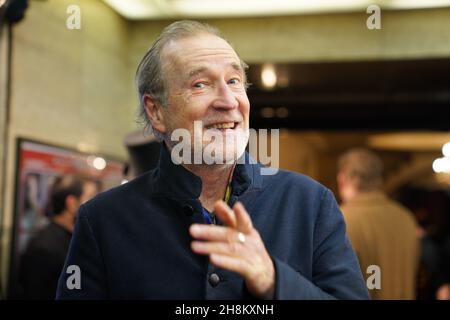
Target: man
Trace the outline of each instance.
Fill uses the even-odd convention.
[[[80,268],[81,289],[72,289],[74,273],[63,271],[59,283],[57,297],[61,299],[240,299],[249,298],[272,299],[321,299],[342,298],[349,299],[368,298],[357,260],[345,235],[345,224],[330,190],[303,176],[282,171],[272,176],[262,176],[260,164],[249,164],[249,156],[244,151],[248,140],[250,107],[246,92],[245,66],[231,46],[211,26],[191,21],[179,21],[167,27],[141,61],[137,71],[137,85],[143,114],[162,144],[158,168],[100,196],[80,208],[79,218],[65,266],[76,265]],[[199,148],[204,156],[210,145],[197,133],[199,129],[214,132],[214,158],[224,160],[208,164],[212,154],[206,156],[193,164],[188,161],[197,157]],[[178,146],[172,138],[187,132],[191,138],[182,143],[191,147],[182,151],[184,162],[176,164]],[[238,143],[221,145],[218,140],[228,137]],[[236,161],[245,158],[245,164]]]
[[[370,292],[372,299],[415,299],[415,286],[419,255],[419,247],[416,224],[411,213],[404,207],[390,199],[381,191],[382,181],[382,162],[374,153],[368,150],[358,148],[350,150],[339,158],[337,179],[339,191],[343,204],[341,208],[346,222],[348,235],[359,260],[363,275],[367,273],[368,267],[373,265],[380,268],[381,286],[377,288],[374,277],[374,287]]]
[[[21,260],[19,276],[20,284],[22,288],[22,297],[26,299],[38,299],[51,300],[55,299],[57,284],[65,260],[75,223],[76,214],[80,205],[94,196],[98,192],[96,183],[92,181],[83,181],[80,177],[68,175],[57,178],[55,181],[50,194],[52,211],[54,213],[50,218],[49,224],[41,230],[31,239]]]

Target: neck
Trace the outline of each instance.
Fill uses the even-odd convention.
[[[72,214],[66,210],[61,213],[57,215],[52,218],[53,222],[54,222],[62,227],[68,231],[72,233],[73,233],[75,223],[74,218]]]
[[[344,203],[350,201],[351,201],[358,197],[364,196],[364,195],[376,192],[379,192],[380,190],[376,188],[364,190],[357,189],[356,187],[352,187],[354,188],[349,188],[345,193],[343,197],[343,201]]]
[[[214,208],[214,203],[218,200],[223,199],[229,180],[229,178],[232,173],[234,166],[233,164],[227,164],[223,165],[184,165],[187,169],[202,179],[202,189],[201,194],[199,199],[203,207],[212,212]]]
[[[182,164],[185,168],[197,176],[202,180],[202,190],[199,199],[203,207],[207,209],[211,213],[214,209],[214,203],[218,200],[223,199],[231,175],[234,168],[234,164],[215,164],[211,165],[203,164]],[[173,146],[171,145],[170,141],[164,140],[164,144],[168,151],[171,152]]]

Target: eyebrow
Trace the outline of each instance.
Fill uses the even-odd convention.
[[[234,62],[232,63],[231,64],[232,68],[241,73],[243,73],[244,70],[243,69],[241,65]]]
[[[208,68],[204,66],[201,66],[190,71],[188,75],[189,80],[190,79],[206,71]],[[234,62],[233,61],[230,65],[234,70],[240,72],[242,75],[243,71],[241,65]]]
[[[199,67],[194,69],[189,72],[188,77],[189,79],[194,77],[202,73],[208,69],[205,67]]]

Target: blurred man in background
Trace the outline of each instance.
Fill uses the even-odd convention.
[[[408,187],[403,189],[398,199],[414,213],[417,222],[419,226],[419,235],[421,246],[421,256],[418,275],[418,282],[417,299],[422,300],[431,300],[435,299],[444,300],[450,300],[450,217],[448,214],[450,211],[450,203],[448,200],[449,195],[443,190],[426,190],[413,187]]]
[[[50,218],[50,223],[36,234],[31,240],[21,260],[21,265],[19,273],[19,278],[21,289],[20,297],[26,299],[39,299],[50,300],[55,298],[57,283],[60,274],[63,267],[74,227],[77,213],[80,205],[92,198],[98,193],[98,186],[95,181],[81,179],[79,176],[67,176],[57,177],[50,193],[51,201],[50,206],[52,210],[53,214]]]
[[[416,224],[411,213],[404,207],[390,199],[381,191],[382,181],[382,161],[374,153],[364,149],[351,149],[339,158],[337,179],[339,191],[343,204],[341,208],[347,225],[347,232],[360,263],[363,274],[367,274],[367,268],[372,265],[380,266],[381,275],[381,288],[369,290],[372,299],[415,299],[415,286],[419,255],[419,247]]]

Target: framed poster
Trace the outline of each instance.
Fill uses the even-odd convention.
[[[111,188],[120,185],[123,177],[123,169],[124,163],[111,157],[84,153],[71,149],[43,143],[27,139],[19,138],[17,142],[17,155],[15,197],[13,235],[11,248],[9,293],[14,295],[20,258],[27,246],[30,239],[37,231],[48,223],[49,210],[48,203],[51,187],[58,176],[74,174],[97,182],[100,192]]]

